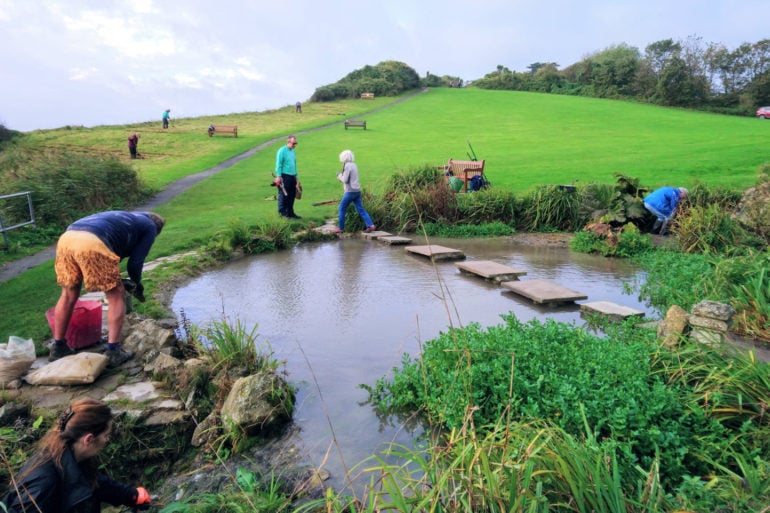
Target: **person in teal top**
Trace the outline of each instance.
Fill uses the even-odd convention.
[[[275,184],[278,189],[278,213],[283,217],[290,219],[302,219],[294,211],[294,203],[296,196],[298,180],[295,149],[297,142],[295,135],[290,135],[287,139],[287,144],[279,149],[276,155],[275,178]]]
[[[169,125],[170,115],[170,109],[166,109],[163,113],[162,117],[163,129],[167,129]]]

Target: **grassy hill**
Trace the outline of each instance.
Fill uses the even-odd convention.
[[[748,118],[731,117],[610,100],[516,92],[439,88],[395,104],[392,97],[305,105],[300,115],[291,106],[273,111],[173,120],[170,130],[161,130],[159,121],[134,125],[60,129],[30,132],[24,144],[52,149],[61,148],[95,154],[112,153],[127,159],[126,138],[133,131],[142,133],[139,149],[146,159],[133,161],[142,179],[157,189],[183,176],[205,170],[233,156],[272,140],[263,150],[199,184],[157,210],[169,220],[149,259],[197,247],[238,221],[250,225],[277,218],[274,188],[269,186],[275,153],[288,133],[299,133],[298,166],[306,195],[295,207],[304,220],[319,223],[335,214],[337,205],[311,207],[310,203],[339,198],[342,188],[335,178],[340,151],[350,148],[356,155],[364,187],[378,189],[393,172],[426,164],[442,165],[450,158],[467,158],[469,140],[479,159],[485,159],[488,176],[494,186],[522,193],[546,183],[615,182],[615,171],[639,178],[645,186],[702,184],[742,190],[755,182],[758,165],[769,160],[765,147],[770,123]],[[0,340],[12,335],[42,337],[47,331],[43,314],[55,301],[59,294],[50,265],[44,265],[4,284],[0,293]],[[239,138],[205,135],[209,123],[239,125]],[[353,116],[367,120],[367,129],[344,129],[339,122]]]

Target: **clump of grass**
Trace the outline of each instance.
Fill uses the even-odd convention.
[[[547,185],[536,188],[530,195],[526,202],[527,207],[523,215],[522,225],[526,231],[540,232],[559,231],[575,231],[585,223],[579,217],[580,205],[580,195],[571,189],[567,189],[554,185]]]
[[[750,236],[733,217],[731,213],[718,204],[710,204],[704,207],[694,206],[677,216],[672,231],[677,237],[682,250],[686,253],[706,253],[729,254],[742,251],[745,246],[763,247],[762,241]]]
[[[427,223],[423,225],[425,235],[432,236],[450,238],[496,237],[510,235],[515,232],[509,225],[499,222],[498,222],[477,225],[471,224],[462,224],[450,225],[439,223]]]
[[[651,237],[640,233],[639,229],[632,223],[628,223],[620,229],[614,230],[607,224],[590,225],[575,234],[570,243],[571,248],[575,251],[586,253],[598,253],[608,257],[623,257],[627,258],[645,253],[653,248]],[[605,229],[592,229],[601,227]]]
[[[457,194],[458,214],[459,221],[465,224],[478,224],[500,222],[515,227],[518,218],[517,207],[518,203],[513,192],[507,189],[493,187],[468,194]]]

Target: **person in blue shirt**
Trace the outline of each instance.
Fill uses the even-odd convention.
[[[163,129],[167,129],[169,125],[170,117],[170,109],[166,109],[163,113],[162,118]]]
[[[108,326],[107,354],[110,367],[118,366],[133,357],[133,353],[125,350],[120,346],[121,332],[125,315],[125,286],[120,273],[120,261],[128,257],[127,270],[133,295],[141,302],[145,300],[141,281],[144,261],[166,221],[160,216],[150,212],[107,211],[85,217],[72,223],[60,237],[56,247],[55,269],[57,281],[62,291],[54,310],[53,341],[49,349],[49,362],[73,354],[74,350],[67,345],[65,335],[83,285],[90,291],[104,291],[108,304],[107,322]]]
[[[675,213],[677,207],[682,200],[689,197],[689,193],[688,189],[681,187],[677,188],[666,186],[655,190],[644,198],[644,207],[656,217],[656,221],[652,229],[652,233],[656,233],[665,234],[669,224]]]
[[[287,139],[287,143],[278,150],[276,155],[275,176],[274,184],[278,187],[278,212],[282,217],[290,219],[302,219],[294,211],[294,204],[297,192],[298,176],[295,149],[298,141],[294,135],[290,135]]]

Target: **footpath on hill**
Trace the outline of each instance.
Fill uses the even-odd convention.
[[[226,169],[268,147],[284,139],[286,136],[271,139],[243,153],[226,160],[211,168],[182,178],[168,185],[148,202],[136,208],[136,210],[151,210],[166,203],[181,194],[194,185],[209,177]],[[6,264],[0,268],[0,283],[5,282],[55,257],[55,246],[52,246],[35,254],[27,256]],[[363,114],[374,113],[409,99],[429,89],[425,88],[409,94],[392,102],[367,112]],[[337,121],[313,128],[294,132],[298,135],[310,133],[338,125],[342,125],[345,121]]]

